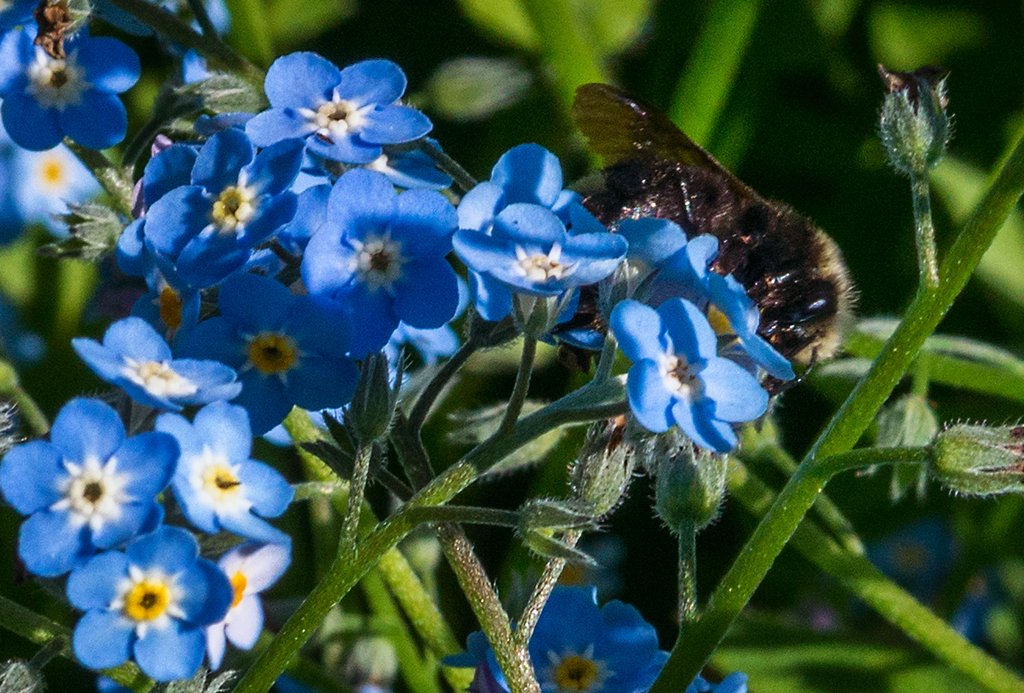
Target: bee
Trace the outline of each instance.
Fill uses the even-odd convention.
[[[837,243],[806,218],[787,205],[765,199],[731,173],[681,131],[663,113],[604,83],[578,87],[572,111],[576,124],[589,141],[590,149],[605,159],[604,188],[584,198],[583,205],[611,230],[623,219],[653,217],[674,221],[690,238],[707,233],[716,236],[720,250],[710,269],[738,280],[761,311],[758,333],[788,360],[807,365],[835,354],[841,344],[843,330],[852,318],[854,290]]]

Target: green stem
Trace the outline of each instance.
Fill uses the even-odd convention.
[[[690,527],[682,526],[678,527],[678,622],[681,635],[696,619],[698,612],[698,600],[696,578],[696,545],[697,529],[690,523]]]
[[[449,505],[447,506],[425,507],[411,510],[412,517],[418,522],[422,523],[435,522],[444,522],[466,524],[479,524],[515,528],[519,523],[520,517],[519,512],[492,508]]]
[[[408,426],[417,432],[421,429],[434,403],[455,374],[466,362],[477,349],[477,344],[472,335],[441,368],[422,391],[408,417]]]
[[[922,167],[921,171],[913,173],[910,177],[913,206],[915,221],[915,236],[918,253],[918,259],[921,287],[933,290],[939,285],[938,266],[934,230],[931,211],[929,176],[926,168]]]
[[[604,57],[595,50],[596,42],[581,32],[582,23],[574,13],[570,3],[566,0],[520,0],[520,4],[530,20],[539,37],[543,55],[554,71],[557,89],[567,113],[572,104],[576,88],[584,84],[595,82],[610,83],[611,79],[603,65]]]
[[[510,690],[516,693],[540,693],[540,686],[535,677],[528,650],[514,636],[508,616],[501,604],[493,586],[464,532],[458,525],[447,523],[438,526],[438,536],[444,554],[472,608],[488,641],[491,645],[500,668],[506,679]]]
[[[719,644],[729,626],[745,605],[830,478],[839,472],[869,466],[873,464],[924,463],[931,459],[931,450],[924,448],[872,448],[852,451],[821,459],[801,466],[786,485],[714,592],[701,616],[686,628],[685,633],[677,642],[659,677],[651,688],[651,693],[666,693],[679,685],[689,685]]]
[[[66,138],[63,142],[72,152],[92,173],[109,197],[114,210],[119,214],[128,219],[133,219],[132,209],[133,185],[129,174],[115,165],[103,152],[84,147]]]
[[[1002,693],[1024,690],[1024,681],[979,648],[973,645],[904,590],[879,572],[864,555],[845,550],[814,524],[806,522],[797,527],[792,539],[792,546],[817,566],[837,579],[849,591],[863,600],[885,618],[925,648],[950,665],[965,673],[990,690]],[[733,468],[729,477],[730,494],[755,515],[773,502],[774,494],[763,482],[747,470]]]
[[[72,635],[71,630],[5,597],[0,594],[0,627],[24,638],[32,643],[45,646],[56,641],[63,641],[63,646],[58,654],[72,660],[74,656],[70,646]],[[154,682],[142,673],[134,663],[129,662],[116,667],[104,670],[103,674],[137,693],[146,693],[154,686]]]
[[[171,41],[187,48],[191,48],[223,67],[238,74],[255,85],[262,87],[265,73],[222,42],[215,34],[205,35],[192,29],[188,24],[160,7],[145,0],[107,0],[113,5],[130,14],[143,23],[151,27]],[[261,8],[254,8],[257,13],[262,12]],[[233,13],[236,20],[241,15]]]
[[[371,610],[377,615],[392,624],[388,634],[388,638],[395,650],[405,682],[412,693],[441,693],[436,679],[437,661],[428,654],[426,658],[421,658],[416,645],[379,571],[375,570],[365,576],[360,584]]]
[[[21,386],[17,372],[11,364],[5,361],[0,361],[0,397],[8,398],[16,404],[17,411],[34,435],[43,436],[49,432],[49,422],[39,406],[34,400]]]
[[[713,0],[674,93],[668,116],[697,143],[708,145],[737,76],[760,12],[761,0]],[[700,108],[694,108],[694,104],[701,104]]]
[[[509,434],[515,427],[528,393],[533,367],[536,355],[537,339],[529,334],[524,334],[522,354],[513,391],[511,395],[501,423],[495,435],[503,436]]]
[[[550,595],[557,583],[566,564],[566,560],[561,558],[554,558],[548,560],[541,576],[533,590],[531,596],[518,621],[515,635],[521,647],[527,648],[541,613]],[[574,549],[582,533],[580,530],[568,530],[561,540],[570,548]]]
[[[270,27],[266,20],[269,15],[267,4],[261,0],[226,0],[233,20],[232,35],[232,42],[237,46],[241,46],[246,56],[264,66],[269,66],[275,56]]]
[[[204,35],[217,37],[218,34],[207,12],[203,0],[188,0],[188,4],[192,12]]]
[[[938,288],[919,292],[900,325],[889,340],[865,377],[859,382],[810,451],[779,497],[794,496],[800,485],[800,502],[777,512],[778,502],[764,519],[716,591],[707,609],[691,632],[677,642],[659,678],[651,688],[651,693],[667,693],[675,687],[689,685],[717,646],[732,621],[746,603],[820,489],[817,483],[808,483],[809,477],[824,461],[816,461],[850,449],[858,440],[913,361],[925,340],[934,330],[965,284],[1024,189],[1024,142],[1022,138],[967,222],[940,267]],[[758,560],[750,561],[751,555],[758,555]]]
[[[602,346],[602,350],[595,371],[593,381],[600,382],[605,380],[610,377],[613,368],[615,364],[618,348],[618,343],[613,333],[609,330],[605,336]]]
[[[417,146],[435,162],[442,171],[452,177],[454,184],[459,187],[464,194],[477,185],[477,181],[456,160],[445,153],[438,147],[429,142],[425,138],[417,141]]]
[[[373,448],[373,443],[361,445],[356,455],[352,480],[349,485],[347,506],[343,521],[339,543],[339,557],[355,553],[360,518]]]

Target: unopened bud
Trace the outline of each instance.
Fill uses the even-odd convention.
[[[880,64],[879,71],[887,91],[884,98],[880,116],[880,135],[892,165],[905,174],[916,175],[936,166],[943,156],[950,136],[950,118],[946,111],[948,104],[945,85],[949,72],[936,66],[924,66],[912,72],[891,72]]]
[[[1007,493],[1024,493],[1024,426],[991,427],[978,425],[957,424],[941,432],[935,441],[932,474],[946,486],[958,494],[983,496]]]
[[[569,482],[575,501],[595,518],[603,517],[612,511],[624,496],[632,479],[635,465],[634,447],[627,438],[627,416],[620,416],[594,425],[589,430],[578,459],[571,471]]]
[[[379,440],[385,436],[389,430],[397,401],[397,385],[394,391],[391,387],[387,357],[382,353],[378,352],[367,357],[362,364],[361,375],[346,416],[346,421],[359,444],[366,444]],[[400,381],[400,377],[395,380]]]
[[[716,519],[725,493],[727,459],[726,455],[716,455],[695,447],[684,435],[675,433],[676,428],[659,437],[656,449],[657,454],[655,511],[672,531],[700,531]]]
[[[560,531],[589,529],[595,527],[593,518],[588,512],[581,512],[559,501],[548,499],[534,499],[527,502],[521,509],[517,533],[527,548],[546,559],[559,559],[587,565],[597,564],[589,555],[555,536],[555,532]]]

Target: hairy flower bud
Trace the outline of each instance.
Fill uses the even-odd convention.
[[[383,438],[389,430],[397,401],[397,387],[392,391],[387,357],[382,353],[376,353],[367,357],[362,364],[360,379],[356,387],[346,419],[354,436],[360,444],[366,444]],[[399,374],[397,381],[402,380]]]
[[[589,430],[578,459],[572,468],[569,481],[575,502],[597,519],[604,516],[613,510],[624,496],[632,478],[635,465],[634,448],[627,438],[627,416],[620,416],[594,425]]]
[[[1024,425],[993,427],[965,424],[956,424],[939,433],[934,446],[933,476],[956,493],[983,496],[1007,493],[1024,493]]]
[[[948,105],[945,84],[949,72],[936,66],[924,66],[912,72],[891,72],[880,64],[879,72],[887,91],[880,114],[880,135],[890,162],[897,169],[906,175],[918,175],[937,165],[944,155],[951,132],[949,115],[945,112]]]
[[[657,514],[673,532],[684,531],[700,531],[716,519],[724,496],[727,465],[727,456],[711,453],[695,446],[681,434],[673,430],[659,437],[657,445],[656,491],[655,508]]]

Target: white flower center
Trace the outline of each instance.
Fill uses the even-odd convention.
[[[594,647],[591,643],[581,655],[570,647],[560,655],[553,651],[548,651],[547,656],[549,666],[540,673],[541,690],[545,693],[596,693],[604,689],[605,683],[614,673],[603,660],[595,660],[593,656]]]
[[[245,226],[256,215],[258,208],[256,201],[257,192],[254,188],[247,185],[240,178],[238,185],[225,187],[213,204],[211,212],[212,221],[220,234],[225,235],[234,234],[244,230]]]
[[[41,47],[35,47],[35,61],[27,67],[28,86],[26,92],[35,98],[40,107],[46,109],[54,108],[62,112],[67,106],[82,104],[82,94],[93,86],[85,80],[84,69],[77,64],[77,51],[73,51],[64,59],[56,59],[47,54]]]
[[[569,276],[575,272],[576,265],[560,262],[561,250],[561,245],[556,242],[548,253],[538,253],[530,255],[520,246],[516,247],[516,262],[514,266],[515,271],[533,283],[542,283],[559,280]]]
[[[402,242],[391,239],[388,231],[382,235],[368,234],[363,241],[352,240],[348,241],[355,252],[350,270],[355,273],[360,281],[366,284],[370,294],[381,288],[391,292],[394,283],[403,277],[402,267],[409,259],[402,254]]]
[[[117,458],[111,457],[104,464],[96,456],[89,456],[80,465],[64,460],[63,465],[68,474],[61,482],[61,491],[63,498],[50,506],[51,511],[69,511],[71,526],[80,527],[87,525],[94,532],[100,530],[106,522],[119,520],[123,505],[135,499],[124,490],[130,480],[128,474],[117,474]]]
[[[703,390],[702,381],[697,377],[701,369],[700,364],[691,364],[683,356],[671,353],[667,353],[662,356],[659,364],[659,368],[663,383],[666,388],[678,397],[693,401],[700,398]]]
[[[172,619],[184,620],[186,615],[179,603],[182,597],[181,590],[174,575],[168,575],[158,568],[143,569],[134,565],[128,565],[128,576],[119,583],[116,596],[109,606],[110,611],[120,611],[128,619],[135,622],[135,631],[138,638],[144,638],[150,628],[161,630],[169,626]]]
[[[125,365],[122,369],[122,374],[132,382],[144,388],[146,392],[155,397],[180,397],[189,396],[198,392],[198,386],[172,369],[167,361],[158,362],[156,361],[140,362],[124,357]]]
[[[358,133],[367,121],[366,115],[374,109],[375,105],[371,104],[361,107],[350,101],[342,99],[335,95],[332,100],[324,103],[315,110],[303,108],[297,109],[299,114],[308,120],[315,129],[316,136],[325,141],[331,143],[351,132]]]
[[[188,460],[189,470],[189,483],[197,493],[206,499],[217,515],[237,515],[245,513],[252,507],[252,503],[246,498],[244,485],[239,478],[240,465],[232,465],[224,454],[211,449],[208,445],[204,445],[202,452]]]

